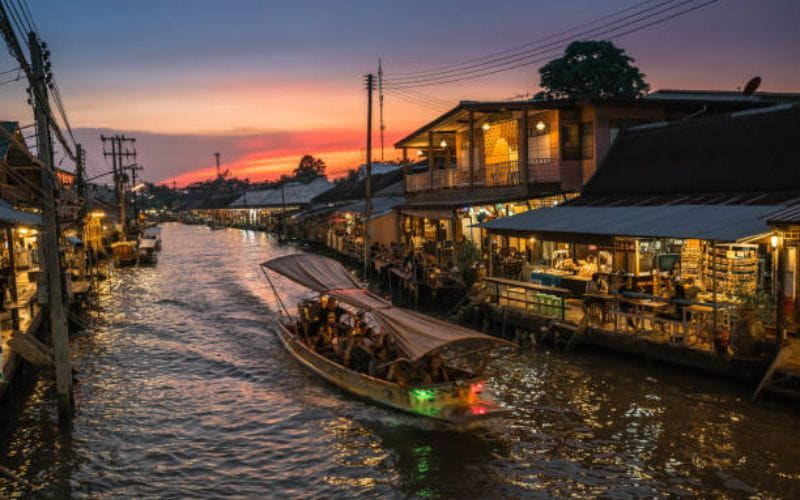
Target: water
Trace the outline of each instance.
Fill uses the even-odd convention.
[[[30,483],[24,487],[0,477],[0,495],[38,495],[44,497],[336,497],[357,495],[403,497],[496,497],[574,495],[640,496],[647,495],[800,496],[800,414],[787,406],[748,401],[748,391],[733,384],[602,354],[539,352],[502,360],[492,381],[514,414],[491,429],[462,434],[433,428],[415,419],[350,398],[307,372],[285,353],[271,330],[273,300],[256,263],[294,249],[279,247],[264,234],[237,230],[210,231],[203,227],[168,224],[163,229],[164,248],[157,267],[117,271],[105,284],[100,300],[102,311],[72,345],[81,383],[75,388],[78,410],[70,435],[58,433],[51,380],[39,376],[23,394],[26,398],[0,441],[0,461]],[[279,285],[295,298],[303,294],[296,286],[283,282]]]

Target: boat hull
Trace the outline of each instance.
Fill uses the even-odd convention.
[[[334,385],[358,397],[398,410],[414,415],[430,418],[463,429],[479,426],[491,418],[505,415],[509,411],[482,397],[483,383],[481,379],[475,379],[431,386],[402,386],[358,372],[349,369],[311,350],[281,322],[277,322],[278,335],[284,346],[295,359],[312,371]]]

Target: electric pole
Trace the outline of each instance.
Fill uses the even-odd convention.
[[[214,153],[214,154],[216,162],[216,168],[217,176],[218,180],[221,176],[220,169],[220,159],[221,153],[217,152]]]
[[[124,143],[135,143],[135,139],[119,135],[108,137],[101,135],[102,143],[111,142],[111,153],[104,150],[103,154],[107,157],[111,155],[114,175],[115,190],[119,207],[119,220],[121,227],[121,233],[122,241],[127,241],[127,228],[126,211],[127,197],[125,188],[124,175],[123,158],[136,158],[136,150],[123,149]]]
[[[48,290],[48,308],[53,346],[59,419],[63,423],[71,420],[73,403],[71,366],[69,350],[69,338],[62,292],[61,267],[59,251],[57,209],[55,197],[54,169],[52,163],[52,146],[50,134],[49,112],[46,79],[42,49],[36,33],[30,31],[28,43],[31,57],[32,80],[30,84],[36,88],[32,94],[34,98],[34,110],[37,132],[38,155],[41,163],[40,173],[42,194],[42,217],[43,221],[42,246]]]
[[[136,183],[137,175],[137,171],[143,170],[142,166],[135,163],[127,167],[131,172],[131,189],[133,196],[133,212],[134,220],[138,222],[138,218],[139,214],[138,209],[138,191],[136,190],[137,182]]]
[[[76,154],[77,158],[76,165],[76,177],[77,193],[81,200],[81,207],[78,213],[78,223],[82,231],[84,224],[84,219],[86,215],[86,192],[85,169],[85,161],[83,149],[81,144],[76,144]]]
[[[372,97],[374,86],[374,75],[369,73],[366,77],[366,84],[368,101],[367,104],[367,135],[366,139],[365,190],[364,229],[364,280],[367,280],[370,263],[370,237],[369,224],[372,210],[371,199],[372,152]]]
[[[381,156],[381,162],[385,162],[384,153],[384,137],[385,133],[384,112],[383,76],[382,60],[379,58],[378,77],[378,84],[379,106],[380,134]]]

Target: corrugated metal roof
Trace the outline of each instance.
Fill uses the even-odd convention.
[[[280,206],[284,204],[289,205],[308,204],[311,199],[333,187],[333,184],[325,178],[318,178],[307,184],[296,182],[291,182],[284,185],[283,188],[276,188],[265,190],[248,192],[242,195],[228,206],[233,208],[254,207]]]
[[[800,224],[800,205],[795,205],[772,214],[766,218],[769,223],[799,224]]]
[[[401,196],[389,196],[387,197],[376,197],[372,199],[372,217],[378,217],[386,214],[390,212],[396,207],[405,203],[405,198]],[[338,213],[352,212],[350,213],[363,213],[365,209],[365,200],[362,199],[348,204],[334,210]]]
[[[32,226],[40,226],[42,222],[41,215],[24,212],[14,209],[4,202],[0,202],[0,221],[5,223]]]
[[[562,206],[529,211],[515,216],[494,220],[485,225],[488,229],[513,232],[531,232],[597,235],[617,235],[624,236],[690,238],[731,242],[768,232],[767,217],[784,206],[722,205],[665,205],[661,206],[617,206],[611,207],[589,206]]]

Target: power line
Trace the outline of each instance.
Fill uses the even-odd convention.
[[[422,99],[406,93],[404,90],[396,89],[385,89],[384,91],[387,95],[431,110],[439,112],[445,111],[451,107]]]
[[[596,24],[598,22],[611,18],[628,11],[636,9],[642,6],[658,0],[646,0],[636,4],[610,13],[597,18],[591,21],[579,24],[557,33],[546,35],[532,41],[493,53],[464,60],[458,63],[449,64],[438,68],[430,68],[423,70],[399,73],[395,74],[398,77],[417,75],[423,75],[445,69],[454,68],[466,65],[470,63],[490,59],[505,54],[523,49],[559,36],[567,34],[579,29]]]
[[[554,51],[537,58],[528,60],[530,56],[521,58],[521,62],[497,69],[480,71],[474,70],[466,73],[476,73],[469,76],[462,76],[444,77],[427,81],[422,81],[418,83],[410,82],[398,84],[387,85],[387,89],[404,89],[412,87],[422,87],[447,84],[467,80],[472,80],[499,73],[508,71],[527,66],[548,60],[559,53],[557,50],[565,47],[572,41],[568,41],[557,47],[552,48]],[[719,0],[709,0],[697,5],[671,14],[632,28],[628,30],[608,36],[607,38],[611,40],[619,38],[668,21],[683,15],[693,12],[718,1]],[[606,33],[615,31],[627,25],[635,24],[640,22],[645,19],[641,19],[634,22],[625,24],[606,31]],[[685,0],[681,5],[693,2],[698,0]]]
[[[607,32],[609,27],[614,28],[621,28],[627,25],[621,22],[635,19],[630,23],[635,23],[679,7],[684,4],[693,2],[698,0],[684,0],[680,3],[655,12],[651,11],[673,3],[679,0],[662,0],[658,4],[646,8],[640,11],[614,20],[591,29],[579,32],[567,37],[557,35],[554,40],[544,44],[539,44],[531,48],[513,53],[509,55],[493,59],[487,62],[472,64],[456,70],[443,70],[431,72],[425,75],[401,77],[390,79],[395,83],[399,83],[415,81],[422,81],[452,76],[472,73],[484,69],[496,67],[515,62],[524,57],[537,55],[567,41],[578,39],[587,36],[592,37]]]

